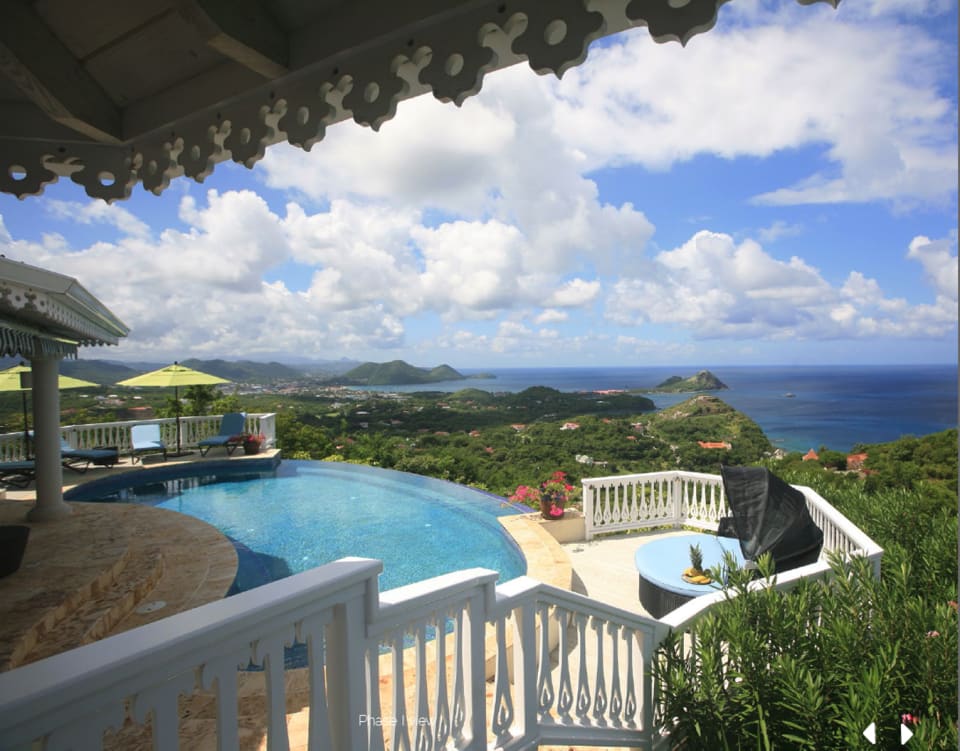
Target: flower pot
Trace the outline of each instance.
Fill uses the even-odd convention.
[[[548,520],[553,520],[562,519],[564,515],[564,509],[549,501],[541,500],[540,505],[541,517]]]
[[[0,578],[18,571],[24,555],[30,529],[27,525],[0,526]]]
[[[245,441],[243,444],[244,453],[247,455],[251,455],[258,454],[260,450],[260,443],[256,441]]]

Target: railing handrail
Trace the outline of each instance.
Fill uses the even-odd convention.
[[[599,477],[584,478],[580,482],[585,485],[594,485],[607,484],[614,482],[629,481],[636,478],[663,479],[672,479],[680,477],[687,477],[692,479],[709,480],[715,480],[719,481],[721,479],[719,475],[683,470],[662,470],[662,471],[643,473],[636,473],[625,475],[614,475]]]
[[[607,603],[524,576],[520,576],[497,586],[496,591],[497,596],[496,609],[499,614],[508,612],[526,599],[532,598],[537,600],[548,601],[551,605],[584,612],[638,631],[647,631],[651,633],[661,633],[664,629],[663,621],[654,618],[629,611]]]
[[[719,490],[721,506],[725,507],[726,503],[723,493],[722,479],[720,475],[679,470],[582,479],[584,511],[588,539],[593,533],[604,530],[595,526],[593,505],[595,501],[594,493],[598,489],[613,485],[623,488],[636,485],[661,481],[678,481],[689,480],[717,486]],[[851,544],[846,552],[858,552],[876,561],[882,554],[882,548],[845,516],[811,488],[800,485],[792,485],[803,494],[809,507],[813,507],[843,535]],[[619,531],[662,525],[682,526],[688,524],[704,526],[702,522],[681,514],[680,499],[673,497],[673,487],[669,490],[672,513],[657,518],[653,521],[619,522],[610,528]]]
[[[106,701],[113,700],[121,707],[124,699],[152,686],[144,677],[153,671],[157,676],[151,683],[163,684],[165,677],[235,651],[272,620],[289,624],[313,611],[360,596],[368,596],[366,590],[375,589],[382,561],[355,558],[341,560],[202,606],[0,674],[0,737],[4,748],[28,742],[43,730],[35,726],[39,718],[53,714],[62,726],[102,710]]]
[[[717,604],[737,595],[736,591],[731,589],[719,589],[713,592],[692,599],[659,619],[660,623],[669,629],[678,632],[684,632],[692,627]],[[747,591],[756,591],[771,587],[781,590],[791,590],[804,580],[825,578],[831,571],[830,565],[822,561],[812,563],[774,575],[769,583],[763,579],[757,579],[748,583]]]
[[[165,432],[164,439],[172,446],[174,433],[173,428],[177,421],[176,417],[151,417],[142,419],[65,425],[60,426],[60,435],[74,448],[93,448],[97,446],[115,446],[122,452],[129,449],[131,444],[130,431],[133,425],[149,423],[162,425]],[[223,414],[181,416],[181,446],[195,448],[199,440],[216,434]],[[246,413],[247,429],[252,433],[259,433],[265,435],[267,447],[276,446],[276,413]],[[23,430],[0,434],[0,461],[18,461],[26,458]],[[85,440],[89,435],[97,438]]]
[[[808,504],[813,505],[848,537],[856,544],[856,550],[871,558],[883,552],[883,548],[874,541],[846,516],[810,487],[798,485],[791,485],[803,493],[807,500]]]

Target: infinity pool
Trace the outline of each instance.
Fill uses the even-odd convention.
[[[237,475],[239,462],[225,462],[212,469],[201,464],[185,465],[178,478],[175,466],[143,470],[132,477],[140,484],[130,488],[131,473],[79,486],[66,495],[67,500],[143,503],[169,509],[206,521],[232,539],[241,563],[231,593],[241,591],[348,556],[376,558],[385,563],[380,585],[382,591],[444,573],[477,566],[500,571],[500,582],[526,573],[526,561],[496,517],[523,512],[495,496],[441,480],[361,465],[308,461],[285,460],[270,472]]]

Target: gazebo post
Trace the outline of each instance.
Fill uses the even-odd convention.
[[[28,521],[35,522],[54,520],[70,514],[72,509],[64,502],[62,493],[63,475],[60,445],[59,358],[55,356],[35,356],[31,358],[33,395],[34,441],[36,469],[36,503],[27,515]]]

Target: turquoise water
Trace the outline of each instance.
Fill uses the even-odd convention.
[[[500,582],[525,574],[527,565],[517,545],[506,535],[496,517],[520,512],[498,497],[441,480],[361,465],[285,460],[272,472],[260,475],[172,480],[110,492],[101,499],[149,504],[183,513],[210,523],[236,542],[241,565],[231,594],[348,556],[375,558],[385,563],[380,582],[381,591],[442,574],[475,566],[500,571]]]

